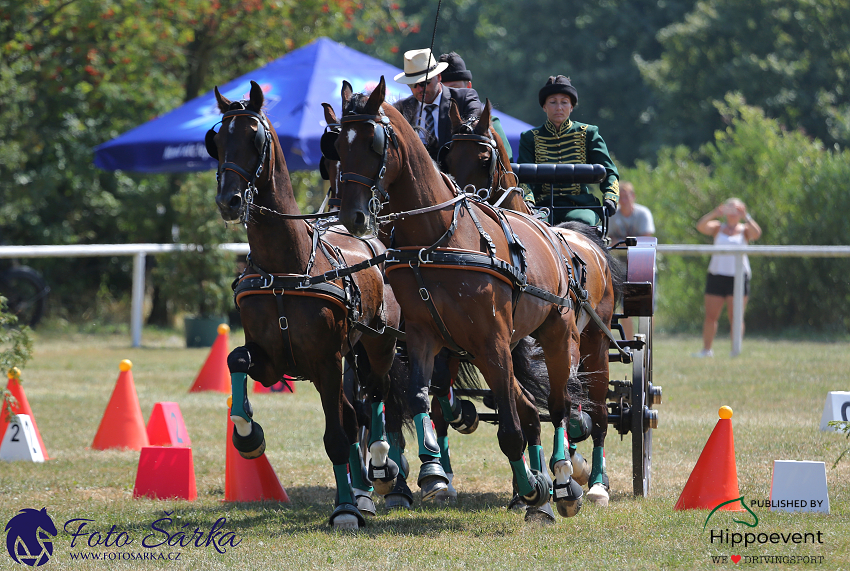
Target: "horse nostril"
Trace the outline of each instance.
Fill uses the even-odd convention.
[[[357,212],[355,215],[355,225],[359,226],[363,226],[366,222],[366,218],[364,213],[362,212]]]
[[[242,204],[242,200],[240,195],[234,195],[229,202],[229,208],[232,210],[236,210],[240,209]]]

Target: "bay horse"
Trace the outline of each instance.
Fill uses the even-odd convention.
[[[581,292],[567,260],[572,254],[566,244],[537,220],[471,200],[437,169],[415,132],[394,107],[385,103],[386,85],[383,77],[370,95],[354,94],[350,84],[343,81],[341,129],[334,146],[339,159],[341,200],[339,219],[353,235],[364,236],[374,231],[379,212],[388,211],[387,219],[394,221],[393,248],[389,250],[385,270],[404,314],[410,363],[410,394],[421,464],[418,482],[423,491],[447,481],[429,412],[428,388],[436,354],[444,347],[474,364],[484,376],[497,406],[499,443],[510,464],[518,491],[530,509],[547,509],[553,521],[550,503],[553,487],[560,514],[570,516],[576,514],[584,491],[572,478],[573,466],[567,454],[570,399],[566,386],[579,364],[579,333],[573,309]],[[541,445],[539,411],[518,384],[513,373],[511,347],[529,334],[538,341],[543,351],[551,385],[547,403],[557,433],[550,463],[556,482],[550,478]],[[523,459],[528,444],[528,467]]]
[[[247,267],[233,287],[245,334],[245,343],[227,356],[232,386],[233,444],[244,458],[256,458],[265,451],[264,433],[256,421],[247,394],[247,375],[269,387],[286,375],[312,381],[320,394],[325,417],[324,443],[336,480],[336,501],[329,522],[335,529],[356,529],[366,524],[361,511],[374,515],[370,479],[381,494],[393,488],[399,466],[389,455],[390,446],[384,426],[382,397],[402,392],[404,387],[389,375],[394,362],[396,337],[388,333],[399,329],[400,308],[380,269],[371,260],[385,251],[378,240],[362,240],[349,235],[342,227],[308,223],[306,219],[323,216],[300,215],[277,134],[263,112],[264,95],[259,85],[252,81],[248,100],[230,101],[215,88],[215,96],[222,115],[220,131],[210,129],[205,140],[209,154],[218,160],[216,204],[224,221],[241,221],[246,227],[250,251]],[[341,359],[357,345],[369,361],[359,368],[372,399],[369,476],[362,474],[356,412],[343,391]],[[349,266],[363,266],[354,274]]]
[[[621,294],[624,277],[620,264],[610,253],[594,228],[579,222],[565,222],[551,229],[560,234],[576,255],[572,260],[574,273],[584,277],[587,296],[576,313],[577,325],[581,333],[578,383],[571,385],[573,399],[584,401],[572,413],[570,427],[570,453],[574,468],[574,480],[588,486],[587,500],[598,505],[607,506],[609,488],[604,459],[604,445],[608,424],[607,394],[608,390],[610,339],[605,330],[610,330],[616,300]],[[533,217],[534,213],[525,201],[516,176],[513,172],[503,142],[491,124],[491,105],[488,99],[479,117],[461,118],[453,101],[449,104],[453,135],[450,144],[442,149],[439,156],[441,169],[453,176],[461,189],[471,185],[473,192],[480,193],[492,204]],[[593,441],[592,467],[588,470],[586,461],[576,449],[576,444],[590,435]],[[581,412],[589,412],[592,428],[587,432]],[[604,330],[592,317],[591,311],[595,313],[604,325]]]

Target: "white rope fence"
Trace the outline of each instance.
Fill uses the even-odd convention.
[[[102,244],[92,245],[0,246],[0,258],[73,257],[99,257],[134,256],[131,317],[132,347],[141,347],[145,282],[145,261],[147,255],[181,251],[191,252],[194,248],[184,244]],[[768,246],[762,245],[721,247],[706,245],[658,244],[657,252],[671,255],[694,255],[731,254],[736,256],[736,272],[734,290],[733,352],[740,352],[743,320],[743,255],[755,256],[802,257],[850,257],[850,246]],[[239,254],[246,254],[250,251],[247,243],[230,243],[219,246],[224,250]]]

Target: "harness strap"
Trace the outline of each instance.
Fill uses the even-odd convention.
[[[472,360],[474,356],[462,348],[454,341],[433,301],[432,297],[426,286],[421,274],[418,264],[410,264],[410,268],[412,269],[419,288],[419,292],[420,296],[425,303],[444,341],[450,350],[455,353],[460,357]]]
[[[274,295],[278,311],[278,324],[281,332],[284,349],[287,353],[286,356],[287,362],[291,363],[293,367],[296,367],[297,365],[291,343],[288,320],[285,315],[283,299],[283,291],[273,290]]]

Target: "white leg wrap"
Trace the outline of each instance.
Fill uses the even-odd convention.
[[[604,507],[608,506],[609,500],[609,495],[602,484],[596,484],[587,492],[586,497],[592,503]]]
[[[386,465],[390,446],[388,442],[384,440],[380,440],[373,443],[370,447],[371,460],[374,467],[381,467]]]
[[[231,418],[235,426],[237,433],[242,437],[246,437],[250,435],[252,431],[252,422],[244,419],[243,417],[235,415],[231,416]]]
[[[556,462],[553,468],[556,483],[562,485],[567,484],[573,473],[573,468],[571,460],[561,460]]]

